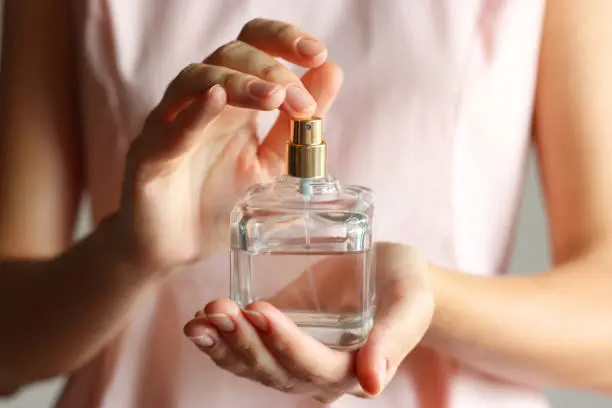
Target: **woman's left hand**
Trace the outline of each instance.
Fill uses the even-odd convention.
[[[308,394],[318,400],[327,402],[335,400],[345,393],[367,398],[379,394],[390,381],[399,365],[420,341],[428,328],[434,311],[434,299],[429,282],[428,264],[418,252],[409,246],[387,243],[376,245],[376,288],[377,310],[374,325],[366,343],[361,349],[353,351],[334,350],[322,344],[301,330],[275,306],[282,305],[284,290],[269,302],[256,302],[248,306],[244,312],[231,300],[225,299],[212,301],[185,326],[184,331],[197,347],[212,359],[218,366],[235,374],[287,393]],[[319,297],[329,305],[336,299],[346,301],[339,292],[339,286],[326,282],[322,287],[329,288],[329,293],[321,293]],[[300,278],[287,288],[287,293],[295,294],[300,284]],[[346,277],[354,275],[354,271],[345,266]],[[337,270],[333,275],[342,279],[342,273]],[[329,270],[329,264],[319,270]]]

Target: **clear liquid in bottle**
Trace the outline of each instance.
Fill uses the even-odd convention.
[[[370,272],[370,250],[349,252],[307,253],[274,252],[270,253],[253,253],[235,248],[232,252],[232,265],[236,273],[232,277],[238,289],[233,294],[234,299],[242,308],[256,300],[266,300],[281,310],[300,327],[312,336],[330,347],[348,349],[360,347],[365,340],[372,325],[372,308],[364,309],[364,304],[369,303],[367,278]],[[346,269],[334,269],[336,265],[346,266]]]

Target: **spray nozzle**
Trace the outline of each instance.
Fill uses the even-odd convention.
[[[316,178],[326,176],[327,146],[325,142],[322,138],[322,121],[319,117],[301,120],[291,120],[291,134],[289,143],[287,147],[287,173],[292,176],[302,178]]]

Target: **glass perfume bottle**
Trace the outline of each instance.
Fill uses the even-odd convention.
[[[287,173],[270,183],[253,186],[234,207],[231,220],[231,298],[242,308],[257,300],[269,302],[284,312],[302,329],[321,342],[333,348],[346,349],[359,348],[366,340],[373,323],[375,304],[374,275],[372,249],[373,194],[368,188],[357,186],[344,186],[326,173],[327,146],[322,137],[322,123],[319,118],[292,122],[290,139],[287,148]]]

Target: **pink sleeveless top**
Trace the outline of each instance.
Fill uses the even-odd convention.
[[[344,182],[370,186],[377,194],[377,239],[408,243],[420,249],[433,263],[475,274],[491,274],[504,272],[515,220],[528,146],[544,0],[427,0],[418,1],[372,0],[299,1],[264,0],[90,0],[79,2],[78,18],[82,31],[82,117],[88,165],[88,185],[96,221],[118,206],[125,153],[131,140],[139,133],[146,114],[157,103],[170,80],[188,63],[200,61],[220,45],[235,38],[244,23],[257,16],[293,22],[328,44],[330,59],[345,69],[345,86],[326,121],[330,172]],[[57,405],[62,408],[316,407],[321,405],[306,397],[288,396],[221,371],[182,335],[182,325],[210,299],[228,296],[229,278],[228,254],[223,253],[180,273],[139,305],[137,312],[125,331],[92,361],[72,376]],[[334,403],[333,407],[474,408],[482,407],[541,408],[547,404],[538,392],[493,380],[458,363],[458,368],[431,352],[419,351],[406,361],[382,396],[370,401],[347,396]],[[271,123],[273,115],[263,115],[262,134]]]

